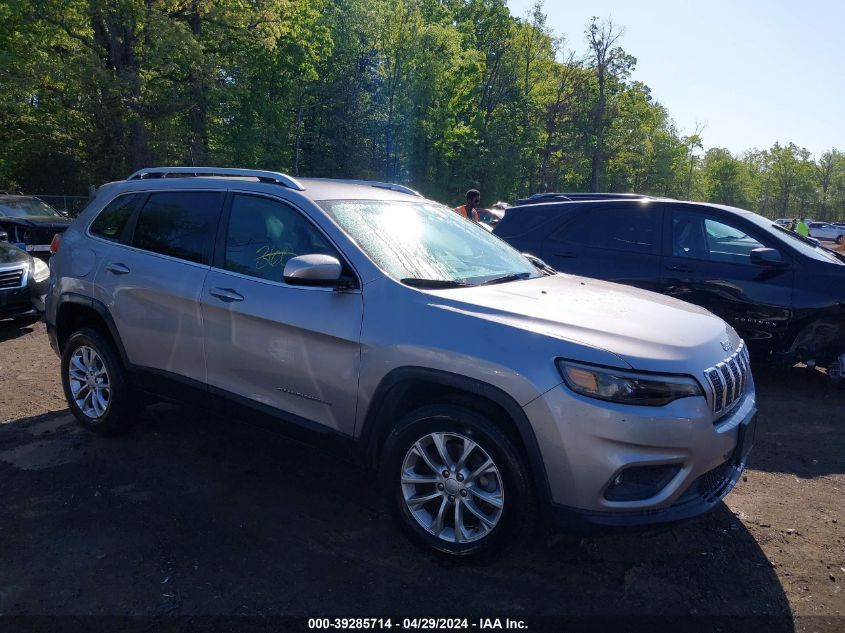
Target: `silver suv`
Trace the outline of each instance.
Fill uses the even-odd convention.
[[[123,181],[105,185],[64,235],[54,256],[46,317],[52,345],[61,358],[62,381],[70,409],[83,426],[108,435],[125,430],[132,422],[141,392],[209,405],[233,417],[270,419],[346,446],[378,472],[390,507],[411,537],[426,547],[455,556],[478,556],[529,535],[538,515],[568,527],[633,525],[672,521],[703,513],[717,503],[737,482],[753,440],[756,415],[755,394],[746,348],[733,329],[705,310],[668,297],[597,280],[558,274],[443,206],[390,184],[293,178],[274,172],[210,168],[143,169]]]

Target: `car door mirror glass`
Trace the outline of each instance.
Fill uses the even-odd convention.
[[[335,286],[340,282],[342,273],[342,266],[339,260],[333,256],[321,254],[308,254],[290,258],[285,265],[283,273],[284,281],[289,284],[304,285]]]
[[[779,267],[784,267],[787,265],[779,251],[775,249],[762,247],[752,250],[750,254],[751,263],[758,266]]]

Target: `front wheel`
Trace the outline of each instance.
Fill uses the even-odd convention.
[[[382,468],[387,500],[403,528],[419,546],[451,557],[474,558],[500,550],[507,544],[521,541],[531,533],[536,517],[536,500],[521,452],[512,439],[488,419],[472,410],[453,405],[436,405],[416,410],[403,419],[387,440]]]
[[[128,430],[135,421],[136,414],[131,391],[127,383],[124,369],[112,343],[96,330],[84,329],[72,334],[65,345],[61,365],[63,387],[70,410],[82,426],[104,435],[114,435]]]

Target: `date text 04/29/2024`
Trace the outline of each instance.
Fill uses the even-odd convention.
[[[308,629],[315,630],[343,629],[348,630],[415,630],[443,630],[447,629],[462,630],[523,630],[528,628],[524,620],[505,618],[480,618],[476,619],[460,618],[405,618],[401,619],[383,618],[308,618]]]

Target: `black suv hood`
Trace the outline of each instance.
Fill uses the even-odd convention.
[[[8,264],[22,262],[28,262],[31,260],[31,256],[24,251],[7,243],[0,242],[0,264]]]
[[[62,230],[68,227],[72,220],[68,218],[37,216],[14,217],[4,216],[0,216],[0,224],[13,224],[28,227],[49,228]]]

